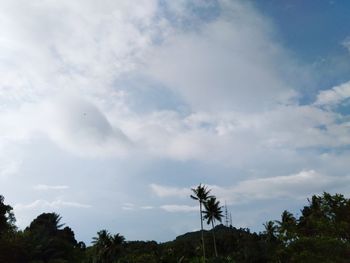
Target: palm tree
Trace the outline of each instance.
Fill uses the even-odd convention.
[[[214,229],[216,220],[220,222],[221,222],[223,215],[222,206],[221,208],[220,203],[215,197],[211,197],[204,203],[205,211],[203,212],[204,216],[204,220],[205,218],[207,220],[207,224],[212,224],[212,230],[214,246],[215,256],[218,257],[217,249],[216,244]]]
[[[37,218],[32,221],[29,227],[29,230],[33,231],[41,229],[41,230],[47,232],[45,233],[53,234],[55,233],[66,224],[60,224],[61,218],[60,214],[54,213],[41,213]]]
[[[93,237],[93,243],[96,250],[96,256],[95,254],[96,261],[101,263],[108,262],[115,262],[117,259],[117,257],[120,252],[125,240],[124,236],[120,235],[119,233],[115,235],[112,236],[107,230],[102,230],[97,233],[98,237]]]
[[[116,235],[112,236],[110,240],[111,240],[111,246],[109,250],[110,258],[114,260],[117,258],[120,253],[122,249],[122,247],[125,241],[125,237],[117,233]]]
[[[96,253],[95,254],[95,261],[103,263],[108,262],[108,259],[109,249],[111,246],[112,242],[112,238],[110,234],[107,230],[102,230],[98,232],[97,233],[97,237],[93,237],[93,241],[92,242],[94,245]]]
[[[282,213],[281,217],[281,221],[276,221],[276,222],[279,226],[278,230],[279,232],[279,238],[283,240],[283,242],[287,242],[292,241],[295,237],[295,230],[297,223],[296,218],[293,216],[294,215],[286,210]]]
[[[266,236],[267,241],[272,241],[276,240],[276,236],[277,226],[276,226],[274,221],[267,221],[267,222],[263,224],[265,228],[265,231],[263,232]]]
[[[201,236],[203,255],[203,262],[205,262],[205,250],[203,232],[203,226],[202,207],[203,205],[207,200],[210,197],[209,194],[211,190],[210,189],[208,190],[206,186],[200,184],[197,188],[193,188],[191,189],[194,195],[190,195],[191,198],[195,200],[199,201],[200,209],[201,230]]]

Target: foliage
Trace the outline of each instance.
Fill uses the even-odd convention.
[[[281,217],[281,221],[276,221],[278,225],[278,238],[280,242],[280,246],[277,251],[277,257],[284,262],[346,262],[345,258],[350,257],[350,200],[339,194],[332,195],[324,192],[322,196],[313,196],[307,201],[310,203],[301,210],[301,215],[297,220],[289,211],[284,211]]]
[[[214,230],[210,231],[203,230],[187,233],[170,242],[160,243],[153,241],[128,241],[120,234],[111,234],[106,230],[99,231],[93,239],[92,245],[87,247],[83,242],[77,242],[73,230],[61,223],[61,216],[55,213],[43,213],[33,220],[27,228],[22,231],[17,229],[15,225],[15,219],[11,206],[4,203],[4,198],[0,195],[0,263],[129,263],[199,263],[203,261],[201,236],[206,248],[206,263],[222,262],[231,263],[254,263],[275,262],[292,263],[303,262],[346,263],[350,257],[350,200],[339,194],[332,195],[328,193],[313,196],[308,200],[308,204],[302,208],[300,216],[296,217],[291,212],[284,210],[279,220],[266,222],[264,231],[258,234],[252,233],[246,228],[237,228],[220,225],[215,226],[214,221],[221,221],[222,213],[219,203],[214,196],[209,196],[210,190],[203,186],[194,190],[205,190],[207,198],[202,203],[204,208],[203,216],[207,223],[212,224]],[[215,240],[209,237],[215,230]]]
[[[4,198],[1,194],[0,197],[0,237],[2,237],[2,236],[12,232],[15,230],[15,224],[14,226],[15,220],[15,218],[13,212],[12,213],[13,208],[9,205],[4,204]]]
[[[204,215],[204,219],[208,220],[207,221],[207,224],[212,224],[212,228],[213,240],[214,246],[215,256],[218,257],[218,254],[216,244],[214,228],[215,222],[216,220],[220,222],[221,222],[223,215],[222,207],[220,206],[220,202],[215,199],[217,198],[213,197],[211,197],[204,203],[205,211],[203,211]]]
[[[106,263],[110,263],[117,262],[122,249],[124,244],[125,238],[119,234],[119,233],[115,235],[111,235],[107,230],[102,230],[98,232],[97,233],[97,237],[93,238],[92,259],[93,262]]]
[[[203,217],[202,213],[203,213],[202,207],[205,202],[210,198],[209,194],[211,190],[209,189],[208,191],[207,187],[201,184],[200,184],[195,188],[191,189],[193,193],[193,195],[190,195],[191,198],[195,200],[199,201],[200,208],[200,212],[201,232],[201,240],[203,255],[203,261],[207,260],[206,259],[205,252],[205,244],[203,232]]]

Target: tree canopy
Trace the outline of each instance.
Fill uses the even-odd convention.
[[[335,262],[343,263],[347,262],[350,255],[350,200],[339,194],[324,193],[320,195],[313,195],[297,216],[286,210],[282,212],[280,219],[267,221],[264,225],[266,230],[259,233],[252,233],[249,229],[213,224],[221,221],[223,211],[219,202],[213,195],[203,201],[203,217],[207,223],[212,224],[212,231],[202,230],[188,233],[178,236],[175,240],[163,243],[158,243],[154,241],[127,241],[120,233],[112,234],[106,230],[99,230],[89,246],[77,241],[73,230],[61,222],[61,216],[56,213],[43,213],[37,216],[23,231],[16,228],[15,223],[15,218],[12,207],[4,202],[4,197],[0,195],[0,263],[59,263],[124,263],[135,262],[156,263],[199,262],[203,261],[202,245],[203,241],[206,248],[206,262],[230,262],[235,263],[262,262],[283,262],[287,263],[308,262]],[[208,196],[209,190],[205,186],[199,185],[204,189]],[[209,238],[214,234],[215,239]]]

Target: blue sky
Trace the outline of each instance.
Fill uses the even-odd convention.
[[[136,239],[165,241],[200,227],[197,204],[189,198],[191,188],[201,183],[208,185],[220,200],[227,203],[235,227],[247,227],[260,232],[265,221],[278,218],[285,208],[296,214],[311,195],[325,191],[342,193],[349,197],[350,176],[348,170],[350,137],[349,108],[350,86],[350,18],[346,15],[350,8],[346,1],[203,1],[165,1],[147,0],[134,2],[128,1],[46,1],[2,0],[0,33],[0,192],[13,207],[19,227],[24,229],[39,213],[54,211],[61,214],[65,223],[74,229],[77,239],[89,242],[99,229],[107,229],[113,233],[120,233],[130,240]]]

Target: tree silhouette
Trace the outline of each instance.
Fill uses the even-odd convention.
[[[4,204],[4,198],[1,194],[0,197],[0,238],[3,234],[14,231],[16,228],[14,224],[15,223],[15,219],[14,215],[12,211],[13,208],[9,205]]]
[[[296,237],[296,229],[297,223],[296,218],[293,216],[294,215],[286,210],[282,213],[281,217],[281,221],[276,221],[279,227],[278,226],[279,238],[280,240],[286,243],[293,241]]]
[[[76,262],[77,259],[82,252],[75,238],[73,230],[68,226],[62,229],[64,225],[60,223],[61,219],[60,215],[56,213],[42,213],[30,223],[29,227],[26,228],[23,233],[24,242],[26,245],[26,250],[28,253],[28,257],[29,261],[37,261],[50,262],[56,260],[66,260],[69,262]]]
[[[210,198],[209,194],[211,190],[209,189],[204,185],[202,187],[201,183],[197,188],[192,188],[193,195],[190,195],[191,198],[195,200],[199,201],[200,208],[200,212],[201,230],[201,236],[203,255],[203,260],[205,263],[205,249],[203,231],[203,215],[202,207],[205,202]]]
[[[269,242],[276,240],[276,237],[277,227],[275,223],[275,222],[270,220],[270,221],[267,222],[263,224],[265,228],[264,235],[265,233],[267,241],[271,241]]]
[[[220,203],[215,197],[211,197],[204,203],[205,211],[203,212],[204,216],[204,220],[205,218],[207,220],[207,224],[211,224],[212,226],[212,230],[214,246],[215,256],[218,257],[217,249],[216,244],[214,229],[216,220],[220,222],[221,222],[223,215],[222,206],[221,208]]]
[[[40,230],[45,232],[51,235],[57,232],[60,228],[64,226],[65,225],[60,223],[61,219],[60,215],[56,213],[41,213],[37,218],[32,221],[29,227],[30,232],[31,231],[38,231]]]
[[[95,254],[94,256],[96,260],[96,262],[105,263],[116,262],[117,257],[120,253],[123,243],[124,245],[125,238],[121,235],[119,233],[113,236],[106,230],[102,230],[97,233],[97,237],[93,237],[93,239],[92,243],[94,244],[95,250]]]

